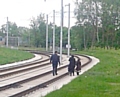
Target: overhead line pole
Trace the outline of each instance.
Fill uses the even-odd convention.
[[[70,55],[70,2],[68,5],[68,58]]]
[[[48,51],[48,13],[46,16],[46,51]]]
[[[55,10],[53,10],[53,55],[55,51]]]
[[[61,26],[60,39],[60,61],[62,64],[62,41],[63,29],[63,0],[61,0]]]

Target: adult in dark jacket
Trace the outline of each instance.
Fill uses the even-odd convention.
[[[53,71],[53,76],[56,75],[57,75],[57,70],[58,62],[60,64],[59,56],[56,54],[59,52],[55,51],[55,55],[54,53],[50,58],[50,63],[52,63]]]
[[[76,72],[78,76],[79,74],[79,73],[81,70],[81,62],[79,58],[78,59],[76,63]]]
[[[68,70],[71,77],[72,73],[74,77],[74,70],[76,61],[75,60],[74,55],[72,55],[69,59],[69,60]]]

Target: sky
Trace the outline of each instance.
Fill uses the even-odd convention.
[[[60,25],[60,13],[59,13],[61,9],[61,0],[46,0],[46,2],[43,0],[0,0],[0,27],[3,24],[5,24],[7,20],[7,16],[10,22],[15,22],[18,26],[22,26],[29,27],[30,21],[33,18],[31,17],[35,17],[35,18],[41,13],[49,14],[49,22],[52,22],[53,18],[52,15],[54,14],[52,13],[54,9],[57,13],[56,14],[55,22],[59,27]],[[71,5],[71,21],[70,25],[73,26],[76,20],[75,20],[73,12],[74,10],[74,1],[76,0],[63,0],[63,4],[64,6],[68,4],[69,2]],[[64,21],[64,26],[67,26],[68,24],[68,17],[66,12],[64,15],[65,16]],[[68,7],[67,5],[64,9],[64,11],[68,11]]]

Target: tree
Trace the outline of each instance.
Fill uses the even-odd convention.
[[[31,32],[33,33],[31,33],[33,37],[33,42],[34,46],[39,47],[40,46],[45,47],[45,38],[42,37],[45,37],[45,32],[46,26],[44,18],[44,14],[41,13],[39,16],[37,16],[36,20],[34,17],[31,21],[31,25],[30,23],[31,28]]]

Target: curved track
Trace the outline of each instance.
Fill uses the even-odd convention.
[[[63,57],[62,63],[63,61],[63,65],[61,65],[58,69],[58,75],[54,77],[52,75],[52,71],[51,64],[49,62],[49,54],[45,53],[35,52],[34,53],[40,54],[41,57],[42,55],[42,59],[40,60],[35,61],[28,64],[22,64],[22,65],[17,67],[13,67],[1,70],[0,73],[1,73],[0,78],[0,92],[4,95],[1,97],[21,97],[34,91],[41,88],[46,87],[50,84],[58,80],[64,78],[62,77],[68,76],[67,68],[68,64],[68,60],[66,56],[66,55],[61,56]],[[89,57],[82,55],[77,55],[74,57],[79,58],[80,58],[82,63],[82,67],[86,66],[87,64],[91,62],[91,59]]]

